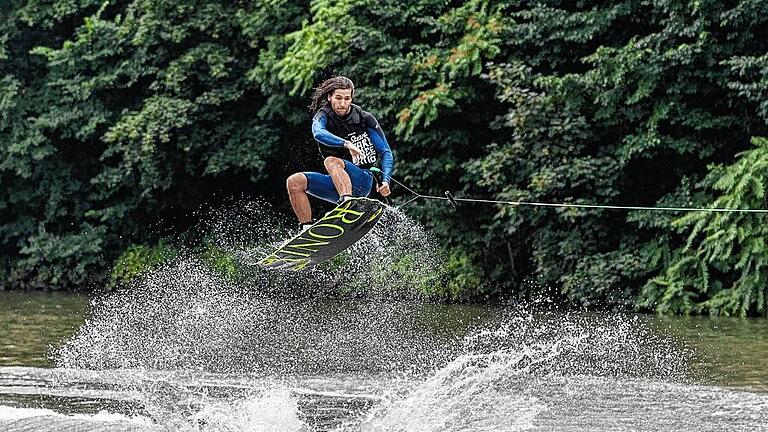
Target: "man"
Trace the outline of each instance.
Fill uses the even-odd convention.
[[[394,163],[394,158],[385,136],[376,118],[357,105],[353,104],[354,86],[349,77],[337,76],[324,81],[315,89],[310,107],[311,111],[315,113],[312,123],[312,132],[322,154],[327,175],[315,172],[307,172],[295,173],[287,178],[287,188],[292,208],[299,221],[301,231],[312,224],[312,215],[308,194],[332,203],[340,203],[353,196],[368,196],[375,187],[376,192],[385,197],[391,194],[389,184]],[[380,185],[370,168],[380,164],[381,174]]]

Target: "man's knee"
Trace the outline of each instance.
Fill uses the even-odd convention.
[[[343,160],[337,157],[329,156],[324,159],[324,165],[327,171],[330,172],[333,170],[344,169],[345,165]]]
[[[295,173],[288,177],[286,183],[289,193],[303,192],[306,191],[307,184],[307,180],[306,176],[302,173]]]

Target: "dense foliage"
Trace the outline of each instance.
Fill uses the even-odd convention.
[[[251,2],[144,0],[11,0],[0,11],[0,274],[5,284],[20,287],[79,287],[104,283],[106,273],[124,251],[118,274],[131,274],[130,257],[150,262],[164,232],[183,232],[194,226],[194,210],[231,196],[261,196],[285,208],[283,182],[290,172],[319,166],[308,132],[308,91],[323,78],[342,72],[358,84],[357,101],[379,117],[397,154],[396,178],[420,192],[513,200],[631,205],[765,207],[765,140],[768,109],[768,3],[759,0],[491,1],[260,0]],[[680,313],[767,314],[764,215],[557,209],[462,204],[456,211],[441,203],[421,200],[407,207],[440,237],[468,281],[449,289],[470,298],[479,273],[489,282],[492,297],[526,296],[537,286],[557,287],[565,300],[589,307],[635,308]]]

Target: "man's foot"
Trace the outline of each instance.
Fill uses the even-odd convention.
[[[337,200],[337,204],[342,204],[355,197],[352,195],[341,195],[339,199]]]
[[[313,222],[310,222],[306,223],[300,223],[298,224],[298,228],[297,235],[301,234],[302,233],[308,229],[313,225]]]

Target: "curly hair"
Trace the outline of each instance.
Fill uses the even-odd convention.
[[[327,97],[338,89],[351,89],[354,95],[354,84],[347,76],[335,76],[324,81],[316,88],[314,90],[309,107],[310,112],[314,113],[327,103]]]

